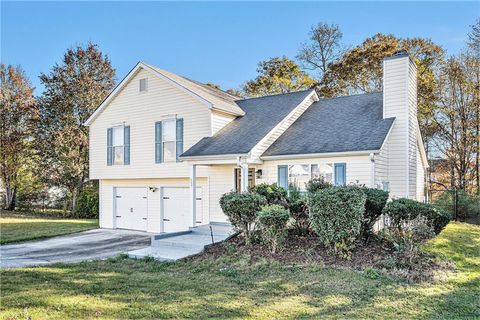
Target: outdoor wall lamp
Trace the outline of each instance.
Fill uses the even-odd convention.
[[[257,179],[261,179],[262,177],[263,172],[262,169],[258,169],[257,171],[256,169],[256,177]]]

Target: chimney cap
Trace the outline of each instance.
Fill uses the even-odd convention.
[[[389,60],[398,58],[407,57],[411,58],[406,50],[397,50],[399,51],[395,51],[393,55],[385,57],[384,60]]]

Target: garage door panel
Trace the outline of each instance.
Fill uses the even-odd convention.
[[[165,187],[163,190],[163,232],[175,232],[188,230],[191,224],[192,217],[190,205],[191,203],[191,198],[190,189],[182,187],[177,188],[169,187],[171,188]],[[202,189],[198,187],[197,192],[197,223],[202,223],[203,216],[202,195]]]
[[[137,188],[117,187],[115,199],[116,203],[115,210],[116,228],[146,231],[147,227],[147,188]]]

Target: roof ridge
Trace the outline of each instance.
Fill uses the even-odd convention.
[[[338,99],[347,98],[351,97],[360,96],[376,94],[382,93],[384,91],[375,91],[373,92],[361,93],[349,95],[340,96],[336,97],[324,98],[320,98],[319,101],[333,100]]]
[[[241,101],[259,99],[273,97],[275,97],[285,95],[295,94],[307,92],[315,91],[315,89],[304,89],[306,90],[302,90],[291,92],[283,93],[267,95],[262,96],[258,97],[252,97],[241,99]]]

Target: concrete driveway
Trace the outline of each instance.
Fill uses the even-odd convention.
[[[6,268],[21,267],[39,265],[43,265],[61,262],[66,263],[72,263],[86,260],[101,259],[113,256],[133,250],[142,248],[150,245],[151,241],[151,233],[124,230],[96,229],[68,235],[37,241],[31,241],[17,244],[5,245],[0,246],[0,268]]]

